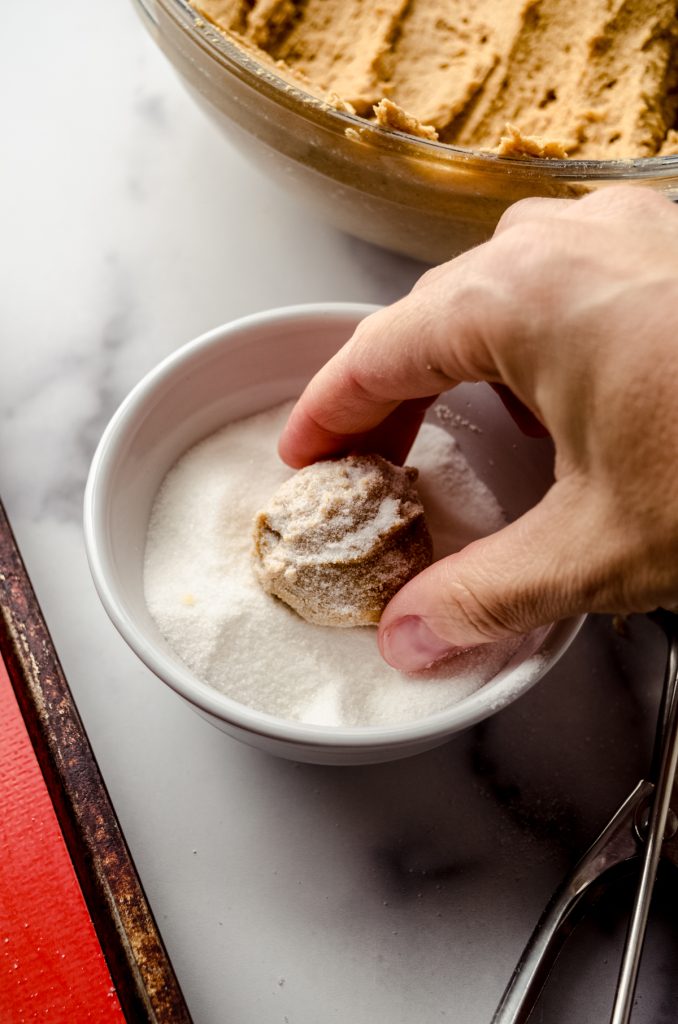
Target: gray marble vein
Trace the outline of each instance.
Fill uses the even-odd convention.
[[[606,618],[590,620],[577,642],[547,679],[513,706],[429,754],[396,764],[343,770],[279,762],[224,737],[183,705],[135,659],[111,626],[97,601],[85,562],[80,523],[82,492],[91,456],[107,419],[132,385],[167,353],[216,324],[268,307],[321,300],[392,301],[409,289],[423,268],[353,240],[315,220],[240,156],[193,105],[128,3],[59,2],[4,6],[0,68],[3,140],[0,185],[0,488],[103,773],[197,1024],[276,1024],[486,1024],[549,894],[646,769],[664,652],[655,628],[639,617],[621,637]],[[610,890],[570,942],[533,1019],[544,1024],[600,1024],[609,1009],[630,893],[627,882]],[[672,1024],[678,1017],[676,886],[667,876],[658,891],[633,1024]]]

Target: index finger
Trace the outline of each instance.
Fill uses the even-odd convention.
[[[475,283],[468,267],[474,263],[467,254],[448,265],[448,274],[441,275],[439,270],[423,281],[406,297],[362,320],[351,339],[312,379],[292,411],[279,443],[281,459],[297,469],[319,459],[368,448],[399,462],[409,450],[426,408],[436,396],[463,380],[495,380],[495,369],[483,342],[475,309],[480,276]]]

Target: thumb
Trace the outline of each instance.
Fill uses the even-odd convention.
[[[617,562],[610,530],[598,529],[600,517],[594,500],[583,498],[584,489],[557,482],[537,506],[498,532],[470,544],[461,551],[431,565],[402,588],[385,608],[379,627],[378,641],[383,658],[393,667],[408,672],[421,671],[437,661],[472,646],[523,634],[564,617],[593,609],[593,605],[611,600],[610,585]]]

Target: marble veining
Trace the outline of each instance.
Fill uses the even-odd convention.
[[[638,617],[621,637],[606,618],[591,620],[553,673],[520,701],[435,751],[394,765],[335,769],[279,762],[226,738],[183,705],[129,653],[98,604],[86,565],[80,526],[82,492],[91,456],[106,422],[129,388],[163,356],[214,325],[267,307],[325,299],[389,303],[410,288],[423,268],[346,237],[313,218],[245,161],[193,105],[129,4],[65,0],[32,8],[4,6],[0,69],[3,139],[0,198],[0,489],[62,661],[196,1024],[382,1024],[486,1024],[548,895],[646,769],[664,649],[654,626]],[[545,1024],[600,1024],[609,1009],[630,889],[624,882],[590,915],[567,949],[534,1017]],[[634,1024],[672,1024],[678,1016],[676,889],[669,877],[663,881],[644,960]]]

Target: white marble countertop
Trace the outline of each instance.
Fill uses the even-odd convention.
[[[248,164],[194,106],[126,0],[101,4],[64,0],[58,4],[4,5],[0,64],[3,147],[0,198],[1,242],[0,490],[130,847],[196,1024],[387,1024],[488,1024],[519,953],[552,889],[645,770],[664,651],[653,625],[632,620],[629,637],[617,636],[607,619],[590,620],[570,652],[542,683],[510,708],[430,754],[390,765],[342,770],[281,762],[229,739],[194,714],[137,661],[111,626],[96,597],[84,556],[81,526],[82,492],[92,452],[110,413],[140,376],[174,348],[214,325],[266,307],[319,300],[391,301],[410,287],[422,268],[344,236],[314,219]],[[577,931],[533,1019],[550,1024],[596,1024],[607,1019],[629,896],[622,886]],[[678,993],[673,966],[678,949],[668,888],[655,916],[640,981],[634,1024],[675,1024]]]

